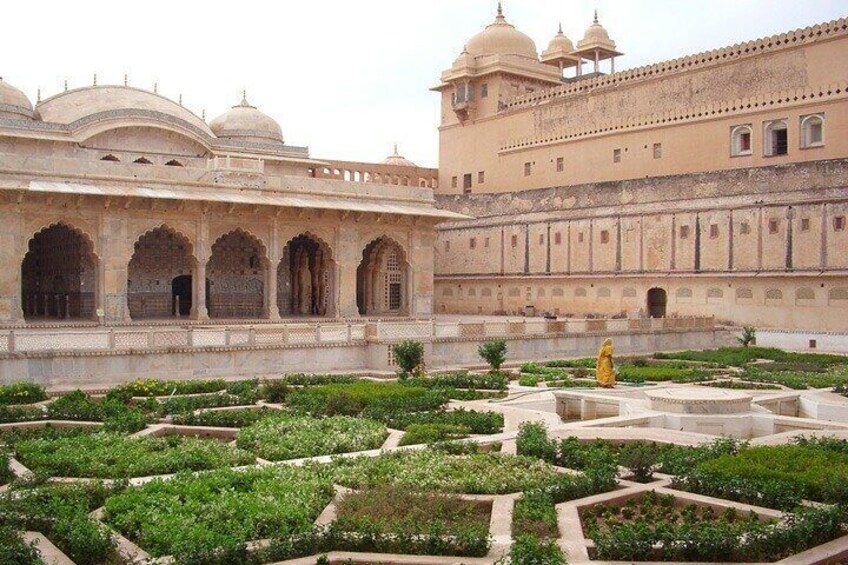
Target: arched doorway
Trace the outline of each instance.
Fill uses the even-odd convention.
[[[360,315],[407,315],[409,310],[408,275],[409,269],[405,254],[398,243],[387,237],[383,236],[371,242],[364,248],[362,260],[357,270],[357,304]]]
[[[654,318],[663,318],[666,316],[667,298],[667,293],[665,289],[661,288],[652,288],[648,291],[647,298],[647,306],[649,317]]]
[[[130,316],[133,320],[177,317],[189,315],[192,299],[192,293],[190,284],[193,262],[192,247],[186,238],[167,226],[161,226],[142,235],[135,243],[133,255],[128,265],[127,298]],[[187,278],[189,282],[187,289],[183,286]],[[175,295],[175,286],[178,287],[179,293]],[[188,311],[183,307],[188,304]]]
[[[93,319],[95,315],[96,271],[97,260],[90,243],[80,232],[60,223],[41,230],[29,242],[29,249],[21,264],[21,302],[25,319]]]
[[[278,307],[281,316],[329,316],[333,314],[334,271],[331,250],[324,242],[310,234],[306,233],[293,238],[286,246],[277,270],[278,292]]]
[[[210,318],[263,318],[265,292],[265,279],[268,267],[264,246],[255,236],[238,229],[221,236],[212,247],[212,253],[207,267],[209,288],[207,304]]]

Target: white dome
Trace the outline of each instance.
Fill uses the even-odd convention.
[[[241,103],[210,122],[209,126],[216,136],[223,139],[249,141],[261,143],[276,143],[280,144],[284,143],[281,127],[274,119],[258,110],[247,102],[244,96]]]
[[[472,37],[466,45],[466,49],[472,56],[497,55],[514,55],[538,60],[538,52],[535,44],[531,38],[518,30],[506,21],[503,15],[501,5],[499,4],[496,18],[494,22],[486,27],[483,31]]]
[[[0,118],[25,119],[32,119],[34,116],[32,104],[24,93],[20,90],[6,82],[0,76]]]

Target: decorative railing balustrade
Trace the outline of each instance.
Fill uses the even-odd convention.
[[[163,350],[185,350],[209,348],[305,346],[315,346],[364,342],[393,342],[409,339],[426,341],[434,339],[475,339],[566,334],[639,332],[681,330],[712,330],[715,325],[714,317],[635,319],[569,319],[549,320],[541,318],[452,321],[433,319],[422,320],[336,321],[320,323],[275,324],[189,327],[138,326],[78,328],[20,329],[0,331],[0,354],[65,352],[111,352],[124,353]]]

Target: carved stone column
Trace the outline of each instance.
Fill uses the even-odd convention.
[[[265,293],[263,311],[263,316],[268,319],[273,320],[280,320],[280,315],[278,301],[278,281],[276,269],[270,266],[266,269],[265,286]]]
[[[192,278],[192,298],[191,319],[198,320],[204,321],[209,319],[209,315],[206,302],[206,276],[207,260],[204,258],[196,261],[194,266]]]

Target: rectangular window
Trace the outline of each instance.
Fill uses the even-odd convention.
[[[600,233],[600,239],[602,244],[605,244],[609,242],[609,231],[607,230],[602,230]]]
[[[823,136],[824,113],[812,115],[802,116],[800,120],[801,142],[801,147],[804,148],[822,146],[824,141]]]
[[[833,218],[833,225],[834,231],[843,231],[845,228],[845,216],[837,216]]]
[[[487,98],[488,96],[488,84],[484,82],[481,86],[480,93],[481,98]]]
[[[555,244],[560,246],[562,238],[560,232],[556,232],[555,235]]]
[[[660,143],[654,143],[653,146],[653,157],[654,159],[658,159],[662,158],[662,144]]]
[[[524,176],[530,176],[532,171],[532,167],[530,162],[525,162],[524,165]]]
[[[469,245],[470,249],[475,249],[476,247],[476,238],[472,237],[469,241]]]
[[[719,237],[719,226],[716,224],[711,224],[710,227],[710,237],[711,239],[715,239]]]
[[[563,172],[564,170],[564,158],[559,156],[556,160],[556,171],[559,172]]]
[[[389,310],[399,310],[401,307],[401,283],[390,283],[389,288]]]
[[[463,188],[465,193],[469,193],[471,191],[472,183],[472,177],[471,173],[468,173],[463,175]]]
[[[511,238],[511,245],[513,248],[517,247],[518,241],[517,235],[512,235]]]
[[[488,248],[490,245],[490,238],[488,237],[486,237],[484,241],[484,247]]]
[[[681,225],[679,228],[679,238],[682,239],[688,239],[689,235],[689,226],[687,225]]]
[[[484,184],[485,180],[485,172],[483,171],[479,171],[478,174],[478,184]]]
[[[457,188],[458,184],[458,178],[457,176],[453,176],[451,180],[451,184],[452,188]]]
[[[800,223],[800,227],[801,231],[809,231],[810,227],[810,222],[809,218],[802,218]]]
[[[740,225],[740,234],[741,234],[745,235],[750,233],[750,226],[748,222],[742,222]]]
[[[788,152],[788,130],[786,120],[776,120],[764,123],[764,134],[765,140],[764,154],[767,156],[773,156],[786,155]]]
[[[613,162],[618,164],[621,160],[621,149],[614,149],[613,154]]]
[[[776,219],[770,219],[768,223],[768,227],[769,231],[770,234],[774,234],[778,233],[779,229],[779,221]]]
[[[579,232],[578,235],[578,243],[582,243],[584,240],[584,236],[583,232]]]
[[[731,128],[731,156],[751,155],[751,124],[744,124],[742,125],[738,125]]]

